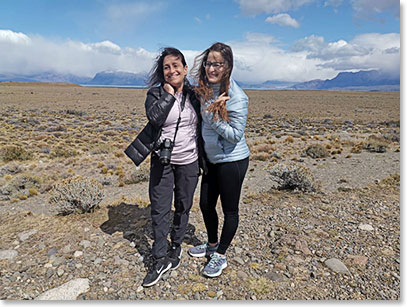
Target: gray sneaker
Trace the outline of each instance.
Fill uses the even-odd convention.
[[[191,256],[195,257],[199,257],[210,256],[214,253],[215,253],[219,245],[218,243],[216,246],[212,247],[207,243],[206,243],[190,248],[188,252]]]
[[[223,269],[227,267],[227,262],[226,257],[223,257],[219,254],[215,252],[215,253],[211,255],[211,259],[208,264],[207,264],[203,270],[203,275],[210,277],[214,277],[218,276],[222,273]]]

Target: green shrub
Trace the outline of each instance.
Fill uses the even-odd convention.
[[[52,204],[59,215],[66,215],[74,213],[83,213],[93,211],[99,204],[104,197],[104,193],[102,185],[94,179],[89,179],[78,176],[76,177],[66,179],[54,186],[51,191],[51,195],[49,202]]]

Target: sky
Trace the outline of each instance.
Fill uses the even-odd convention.
[[[400,76],[400,1],[392,0],[174,0],[142,0],[138,1],[120,0],[0,0],[0,74],[31,74],[49,72],[90,77],[101,71],[114,70],[142,73],[149,72],[160,49],[169,46],[180,49],[185,55],[190,70],[193,66],[194,58],[215,42],[219,41],[231,45],[234,55],[234,68],[232,77],[241,82],[260,83],[269,80],[300,82],[318,79],[331,79],[342,71],[379,70],[392,76]]]

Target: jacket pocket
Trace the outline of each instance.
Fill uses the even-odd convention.
[[[223,137],[219,136],[218,141],[218,143],[220,147],[225,155],[232,153],[235,148],[237,144],[233,144],[224,139]]]

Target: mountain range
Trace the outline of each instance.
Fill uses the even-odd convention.
[[[340,72],[335,78],[326,80],[313,80],[306,82],[296,84],[290,87],[293,89],[317,89],[315,90],[329,89],[333,90],[335,89],[358,90],[391,90],[400,91],[400,78],[394,78],[375,70],[370,71],[348,72]]]
[[[257,84],[246,83],[237,81],[242,88],[247,89],[306,90],[350,90],[373,91],[400,91],[400,77],[390,77],[376,70],[369,71],[349,72],[340,72],[334,79],[318,80],[313,80],[305,82],[288,82],[276,80],[271,80]],[[28,75],[8,74],[0,74],[0,82],[10,81],[25,82],[56,82],[73,83],[88,86],[124,86],[145,87],[149,75],[141,73],[139,74],[129,72],[117,71],[104,71],[96,73],[93,78],[76,76],[71,74],[60,74],[49,72]]]

